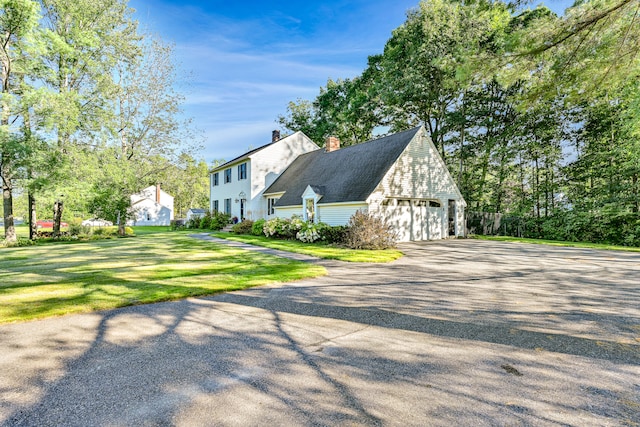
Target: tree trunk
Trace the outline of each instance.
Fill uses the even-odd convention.
[[[63,210],[63,202],[61,201],[56,201],[54,204],[54,215],[53,236],[55,237],[59,237],[61,233],[60,232],[60,228],[61,218]]]
[[[30,190],[28,194],[29,216],[29,240],[33,240],[37,238],[37,229],[36,206],[36,201],[33,194]]]
[[[3,201],[3,212],[5,236],[5,240],[10,243],[17,242],[17,237],[14,223],[13,210],[12,187],[12,182],[8,167],[8,160],[4,154],[2,156],[2,162],[0,165],[0,175],[2,175]]]
[[[125,225],[123,219],[123,217],[119,211],[117,220],[118,224],[118,235],[122,237],[125,236]]]

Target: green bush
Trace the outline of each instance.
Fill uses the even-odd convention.
[[[321,229],[320,232],[320,239],[326,243],[337,244],[344,244],[346,241],[348,230],[348,226],[328,226]]]
[[[265,219],[259,219],[255,221],[254,222],[252,226],[252,234],[256,236],[260,236],[264,235],[264,230],[263,232],[264,225],[266,221]]]
[[[321,222],[319,223],[305,222],[302,227],[296,234],[296,239],[303,242],[312,243],[322,239],[322,234],[323,230],[330,227],[326,224]]]
[[[211,220],[208,228],[215,231],[221,230],[223,228],[229,223],[231,215],[219,212],[216,212],[211,215]]]
[[[237,234],[252,234],[254,221],[250,220],[245,220],[239,223],[238,223],[233,226],[232,231]]]
[[[358,210],[350,219],[345,243],[347,247],[354,249],[369,249],[373,250],[394,248],[396,246],[397,236],[390,226],[381,218]]]
[[[82,220],[79,218],[74,218],[67,223],[69,223],[68,230],[67,230],[71,236],[88,235],[92,233],[91,227],[82,225]]]
[[[32,246],[36,244],[36,241],[18,237],[16,241],[11,243],[6,241],[5,239],[0,240],[0,247],[17,247]]]
[[[187,226],[187,221],[183,219],[179,219],[175,220],[171,220],[170,225],[170,229],[173,231],[181,230],[186,228]]]
[[[194,218],[194,224],[196,219],[197,221],[198,219],[198,226],[192,228],[209,229],[211,228],[212,219],[212,215],[210,212],[206,212],[205,215],[199,218]]]
[[[305,223],[299,216],[294,216],[290,219],[286,218],[276,218],[266,221],[263,228],[264,234],[268,237],[287,239],[291,239],[295,238],[296,234],[301,230]]]

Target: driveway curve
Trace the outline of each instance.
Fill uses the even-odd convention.
[[[390,264],[360,264],[313,260],[326,266],[330,274],[317,279],[268,286],[214,296],[0,326],[0,426],[87,426],[174,425],[178,426],[319,425],[378,425],[401,426],[499,425],[640,426],[640,254],[469,240],[453,240],[401,245],[405,257]]]

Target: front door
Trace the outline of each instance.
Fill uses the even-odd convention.
[[[245,214],[245,199],[241,199],[240,202],[240,221],[244,220]]]

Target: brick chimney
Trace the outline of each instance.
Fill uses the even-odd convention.
[[[279,140],[280,138],[280,131],[278,130],[273,130],[272,133],[272,142],[275,142]]]
[[[337,137],[333,136],[331,136],[326,139],[325,144],[325,150],[328,154],[328,152],[332,152],[337,150],[340,149],[340,141]]]
[[[160,203],[160,194],[161,196],[160,183],[156,184],[156,201],[159,205]]]

